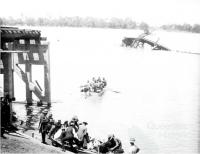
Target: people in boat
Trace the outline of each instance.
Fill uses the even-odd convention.
[[[95,77],[93,77],[92,80],[93,83],[97,82],[96,81]]]
[[[97,82],[101,83],[101,79],[102,78],[98,77]]]
[[[46,128],[46,133],[48,134],[53,126],[55,122],[54,119],[48,119],[48,122]]]
[[[64,128],[67,128],[69,126],[68,121],[65,121],[63,125]]]
[[[44,110],[43,111],[41,117],[40,115],[39,128],[39,133],[41,133],[42,139],[42,143],[46,144],[46,140],[45,142],[47,131],[47,127],[49,120],[47,116],[48,110],[46,109]]]
[[[73,116],[69,123],[69,126],[72,121],[74,124],[74,128],[76,132],[78,131],[79,127],[78,121],[79,121],[78,117],[76,116],[77,115]]]
[[[85,94],[90,96],[91,94],[91,89],[90,84],[85,84],[87,85],[82,86],[81,92],[84,92]]]
[[[65,146],[65,142],[67,141],[70,147],[70,148],[74,148],[73,147],[74,142],[77,146],[80,146],[80,144],[79,140],[75,137],[76,133],[74,127],[75,124],[74,121],[71,121],[69,125],[64,132],[63,131],[61,135],[63,136],[60,136],[61,144],[62,142],[62,147],[63,151],[65,151],[65,147],[63,146]]]
[[[107,83],[105,79],[106,78],[102,78],[102,80],[99,76],[98,79],[96,79],[93,77],[91,82],[87,81],[87,84],[83,86],[81,86],[81,92],[86,92],[84,93],[88,96],[89,95],[90,97],[91,93],[92,92],[98,93],[100,92],[106,87]]]
[[[130,143],[129,154],[134,154],[138,153],[140,149],[135,145],[135,139],[134,138],[130,138]]]
[[[87,127],[88,123],[87,122],[83,122],[79,124],[79,128],[77,134],[78,140],[79,138],[80,143],[83,148],[87,149],[87,144],[89,141],[89,136],[87,131]]]
[[[109,142],[110,146],[109,147],[109,151],[113,152],[122,153],[124,152],[122,152],[123,148],[122,150],[122,145],[121,140],[115,137],[114,134],[112,134],[108,136],[108,141],[106,142]]]
[[[103,77],[102,81],[103,85],[103,88],[107,86],[107,83],[104,77]]]
[[[54,118],[53,117],[52,113],[49,113],[48,111],[47,117],[49,120]]]
[[[49,133],[49,139],[52,138],[54,138],[55,133],[61,128],[61,120],[59,120],[53,124]]]
[[[61,132],[58,138],[56,138],[56,140],[60,140],[61,141],[66,135],[66,131],[68,126],[69,128],[69,125],[67,126],[63,124],[63,126],[62,124],[60,130],[61,128]]]
[[[100,144],[99,150],[100,152],[105,153],[110,152],[119,153],[123,153],[124,151],[122,148],[122,144],[120,140],[120,139],[117,138],[113,135],[115,134],[110,134],[109,136],[108,134],[108,138],[107,142],[106,142],[101,145]]]

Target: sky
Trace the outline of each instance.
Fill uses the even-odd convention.
[[[0,0],[0,7],[1,5],[0,13],[0,17],[12,17],[16,18],[29,17],[51,17],[53,18],[65,16],[71,17],[73,16],[86,17],[109,18],[115,17],[122,18],[130,18],[138,22],[144,21],[151,25],[170,24],[175,23],[179,24],[186,23],[193,24],[197,23],[200,24],[200,0],[4,0]]]

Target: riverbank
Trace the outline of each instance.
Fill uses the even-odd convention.
[[[5,138],[1,137],[1,153],[39,153],[56,153],[63,154],[61,153],[69,154],[73,154],[70,152],[62,152],[62,150],[58,148],[54,147],[50,145],[47,145],[40,143],[40,141],[30,137],[27,135],[20,133],[21,134],[15,133],[11,133],[9,134],[5,134]]]

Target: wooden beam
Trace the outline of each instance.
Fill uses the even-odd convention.
[[[46,41],[47,39],[47,37],[40,37],[41,42],[42,41]]]
[[[21,50],[1,50],[0,48],[0,52],[5,53],[27,53],[31,51],[28,50],[23,50],[25,51]]]

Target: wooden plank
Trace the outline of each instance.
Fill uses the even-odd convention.
[[[76,149],[78,153],[79,154],[97,154],[97,152],[86,149]],[[59,145],[61,148],[62,144],[61,141],[55,140],[56,139],[51,139],[51,142],[54,142],[51,144],[56,145],[56,144]],[[69,145],[67,144],[64,145],[66,146],[64,147],[69,148]],[[67,149],[65,149],[68,151],[71,151]]]
[[[41,42],[42,41],[46,41],[47,39],[47,37],[40,37]]]
[[[5,53],[27,53],[31,51],[28,50],[23,50],[25,51],[21,50],[0,50],[0,52]]]
[[[138,41],[146,43],[152,46],[152,47],[157,46],[157,47],[162,49],[163,50],[170,50],[170,49],[164,46],[159,44],[159,43],[149,40],[145,38],[143,38],[139,40]]]

